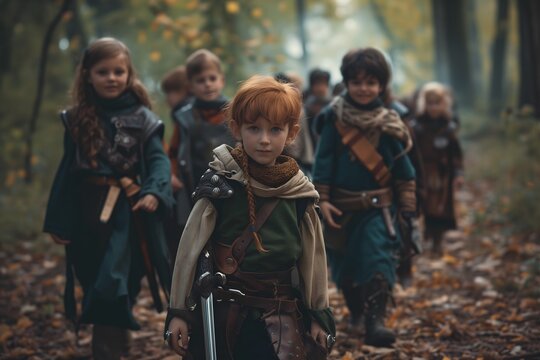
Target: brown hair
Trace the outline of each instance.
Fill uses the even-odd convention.
[[[299,123],[302,106],[301,93],[291,84],[282,83],[269,76],[264,76],[256,75],[243,82],[233,100],[226,106],[225,110],[229,123],[233,119],[240,128],[242,124],[254,122],[258,117],[262,117],[272,123],[281,125],[288,124],[290,129]],[[240,165],[244,173],[246,180],[246,188],[248,203],[249,218],[252,234],[255,240],[256,247],[259,252],[267,252],[262,246],[262,242],[254,227],[256,218],[255,211],[255,200],[250,183],[249,166],[248,156],[241,144],[238,147],[240,151]]]
[[[131,59],[130,52],[126,45],[115,38],[106,37],[93,41],[84,52],[81,60],[77,68],[72,91],[72,97],[75,113],[71,119],[70,130],[75,141],[80,147],[84,156],[88,159],[92,167],[97,167],[97,155],[104,141],[105,136],[103,128],[100,125],[96,112],[96,95],[92,85],[88,81],[90,71],[92,67],[102,60],[113,58],[120,55],[124,55],[128,71],[128,80],[126,88],[127,91],[132,91],[142,104],[148,107],[151,107],[150,99],[145,88],[136,75]]]
[[[374,76],[379,82],[382,89],[380,96],[384,103],[388,103],[391,96],[389,86],[391,75],[391,70],[390,65],[382,52],[374,48],[368,47],[350,50],[342,59],[340,69],[345,85],[360,74],[367,76]]]
[[[188,86],[188,81],[186,71],[186,66],[178,66],[165,74],[161,82],[161,88],[164,93],[167,93],[175,91],[180,91],[187,90]]]
[[[216,55],[210,51],[206,49],[199,49],[193,53],[187,58],[186,63],[186,71],[188,80],[190,80],[195,76],[199,74],[208,68],[215,67],[219,73],[222,73],[222,67],[220,59]]]

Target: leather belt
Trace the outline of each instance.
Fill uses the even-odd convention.
[[[333,188],[331,191],[331,202],[342,211],[362,211],[374,208],[389,208],[392,204],[393,195],[391,187],[368,191],[353,191],[340,188]]]

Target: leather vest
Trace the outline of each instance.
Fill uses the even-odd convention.
[[[191,103],[178,111],[174,115],[174,120],[178,123],[180,130],[180,145],[177,159],[183,179],[191,192],[201,176],[202,176],[208,167],[208,163],[213,160],[213,149],[222,144],[227,144],[233,146],[235,142],[225,123],[219,124],[213,124],[203,120]]]
[[[112,138],[106,137],[98,153],[98,159],[106,163],[119,176],[132,175],[137,172],[137,167],[143,155],[142,152],[144,143],[153,135],[156,133],[163,135],[164,127],[162,121],[158,119],[156,115],[144,106],[140,106],[132,113],[114,116],[109,120],[117,130]],[[76,152],[75,161],[73,165],[73,170],[88,169],[92,169],[89,162],[82,153],[80,148],[76,143]],[[65,126],[69,132],[76,111],[72,110],[69,111],[65,110],[60,114]]]

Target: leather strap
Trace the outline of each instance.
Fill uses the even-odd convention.
[[[253,240],[251,225],[248,225],[241,235],[235,239],[231,246],[220,243],[216,241],[214,245],[214,259],[218,270],[228,275],[237,272],[239,264],[242,262],[245,255],[245,252]],[[279,199],[275,198],[262,206],[257,213],[254,230],[258,231],[266,221],[279,201]]]
[[[254,230],[250,229],[250,226],[246,227],[242,234],[233,242],[232,247],[232,254],[237,261],[238,265],[242,262],[245,255],[246,250],[253,241],[252,231],[257,232],[267,220],[278,203],[280,199],[276,198],[273,198],[259,209],[256,215],[256,219],[255,223]]]
[[[368,170],[374,177],[377,183],[382,187],[387,187],[391,179],[391,174],[382,157],[375,148],[358,128],[345,125],[339,121],[335,121],[335,125],[342,138],[342,143],[349,148],[354,155]]]

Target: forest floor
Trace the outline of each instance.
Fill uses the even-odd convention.
[[[363,345],[362,336],[347,330],[348,312],[340,293],[331,284],[330,299],[337,322],[337,342],[329,358],[346,360],[371,359],[540,359],[540,239],[530,234],[513,234],[505,230],[505,225],[478,222],[486,211],[485,201],[490,192],[490,184],[477,181],[469,183],[458,193],[460,230],[448,233],[445,241],[444,256],[436,258],[427,252],[415,259],[413,284],[405,289],[398,285],[394,292],[396,306],[390,308],[387,324],[398,333],[398,339],[393,348],[376,348]],[[65,278],[63,256],[51,243],[46,245],[28,241],[0,249],[0,359],[91,359],[90,326],[83,326],[77,338],[72,327],[63,317],[62,295]],[[162,334],[165,315],[153,312],[151,298],[145,285],[134,311],[144,329],[134,333],[129,359],[178,359],[164,344]]]

